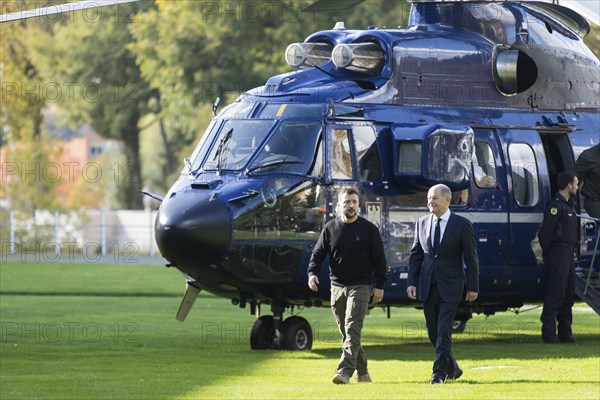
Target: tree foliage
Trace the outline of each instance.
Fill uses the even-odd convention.
[[[58,90],[55,100],[65,112],[66,119],[75,126],[89,121],[100,134],[109,138],[121,139],[124,144],[128,163],[133,172],[134,178],[125,187],[123,207],[136,208],[141,205],[141,198],[137,192],[141,187],[141,181],[139,177],[139,132],[138,123],[142,115],[147,112],[147,104],[150,92],[146,83],[141,77],[134,56],[126,46],[132,41],[127,25],[132,21],[109,13],[97,14],[91,17],[89,13],[79,12],[71,16],[69,22],[53,24],[51,34],[41,35],[38,27],[34,25],[28,28],[27,42],[36,65],[40,69],[45,85],[54,85]]]

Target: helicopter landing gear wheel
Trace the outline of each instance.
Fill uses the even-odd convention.
[[[471,309],[467,308],[459,308],[452,324],[452,333],[459,334],[464,333],[468,320],[472,318],[472,313]]]
[[[274,349],[278,348],[277,343],[273,320],[273,316],[262,316],[256,320],[251,330],[250,337],[250,341],[251,349],[256,350]]]
[[[297,316],[291,316],[284,321],[282,330],[283,332],[283,349],[304,351],[305,350],[311,350],[313,338],[312,329],[309,323],[304,318]]]
[[[454,320],[452,324],[452,333],[458,334],[463,333],[466,327],[467,323],[467,321],[465,320]]]

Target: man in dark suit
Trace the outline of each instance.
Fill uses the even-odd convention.
[[[410,253],[407,292],[409,298],[423,300],[424,312],[429,338],[435,348],[436,356],[430,384],[442,384],[447,379],[458,379],[463,373],[452,354],[451,347],[452,324],[463,295],[466,276],[466,301],[475,301],[478,296],[478,262],[473,227],[469,220],[450,212],[449,207],[452,195],[450,189],[445,185],[440,184],[430,188],[427,197],[427,204],[431,214],[420,218],[416,225],[414,242]]]

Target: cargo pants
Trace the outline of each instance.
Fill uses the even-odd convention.
[[[343,341],[341,358],[337,370],[338,373],[346,376],[351,377],[356,370],[359,375],[368,374],[367,363],[367,358],[361,344],[361,333],[365,316],[367,312],[371,291],[370,285],[361,285],[342,287],[331,285],[331,307]]]

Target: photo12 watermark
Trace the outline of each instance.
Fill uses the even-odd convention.
[[[125,163],[114,162],[108,166],[104,166],[94,161],[85,163],[74,161],[70,161],[56,162],[52,161],[46,162],[15,162],[9,161],[0,163],[0,183],[5,184],[11,181],[17,181],[24,184],[29,183],[38,183],[42,182],[55,183],[64,182],[73,183],[81,179],[88,183],[99,183],[103,178],[106,180],[111,180],[116,183],[135,183],[139,180],[136,173],[138,166],[133,162]]]
[[[93,263],[138,264],[141,257],[140,246],[137,242],[124,242],[126,243],[111,242],[106,245],[107,249],[103,252],[102,244],[98,242],[90,242],[86,243],[70,242],[63,243],[53,242],[48,242],[44,243],[38,242],[31,243],[1,242],[0,258],[2,262],[15,261],[23,263],[29,262],[42,263],[76,263],[80,262]]]
[[[133,344],[138,343],[139,324],[132,322],[116,322],[109,324],[94,322],[0,322],[0,339],[1,343],[23,344],[30,343],[65,343],[88,342],[94,343],[102,341],[110,341],[117,343]]]

